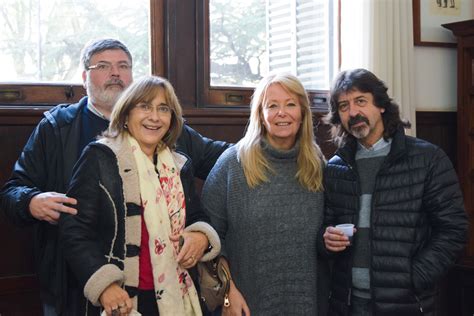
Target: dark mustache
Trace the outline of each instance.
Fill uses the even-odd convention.
[[[113,79],[109,80],[105,83],[106,87],[113,85],[119,85],[123,88],[125,86],[124,82],[120,79]]]
[[[349,119],[348,126],[351,127],[356,124],[360,123],[361,122],[365,122],[368,126],[369,124],[369,122],[367,118],[359,114],[354,117],[352,117]]]

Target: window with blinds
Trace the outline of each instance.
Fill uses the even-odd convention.
[[[210,38],[210,70],[211,86],[221,86],[252,87],[265,75],[270,72],[289,72],[299,77],[307,89],[320,90],[328,90],[330,81],[333,76],[337,54],[334,38],[334,30],[336,10],[335,1],[329,0],[247,0],[230,2],[225,0],[210,0],[209,4]]]

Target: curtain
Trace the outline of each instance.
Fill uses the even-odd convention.
[[[413,105],[414,101],[414,79],[413,64],[414,56],[413,35],[412,0],[341,0],[341,70],[355,68],[365,68],[371,71],[387,84],[389,95],[399,104],[402,117],[410,121],[412,128],[405,131],[414,137],[416,133],[416,110]]]

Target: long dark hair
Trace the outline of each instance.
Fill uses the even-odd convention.
[[[365,93],[372,93],[375,106],[386,110],[382,113],[382,118],[384,126],[384,130],[383,137],[386,139],[391,138],[398,129],[402,127],[408,128],[412,126],[408,121],[401,118],[398,104],[391,99],[387,93],[388,88],[383,81],[378,78],[371,72],[365,69],[344,70],[338,75],[334,82],[330,92],[330,105],[329,112],[325,118],[325,122],[332,125],[331,131],[334,142],[340,146],[344,144],[348,139],[354,137],[346,131],[342,125],[338,111],[338,101],[341,94],[356,90]]]

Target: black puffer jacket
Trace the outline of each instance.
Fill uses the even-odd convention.
[[[453,264],[465,244],[468,224],[456,174],[449,159],[441,149],[425,141],[404,135],[403,130],[399,130],[394,136],[390,152],[377,175],[372,200],[370,235],[371,263],[370,269],[372,304],[373,315],[429,315],[433,313],[436,294],[436,284]],[[355,162],[356,142],[349,142],[328,162],[324,176],[324,183],[326,198],[325,218],[321,235],[327,226],[333,226],[340,223],[358,223],[360,185]],[[323,243],[319,244],[321,252],[334,256],[334,269],[332,275],[329,315],[347,315],[350,310],[352,253],[351,246],[339,253],[329,253]]]

